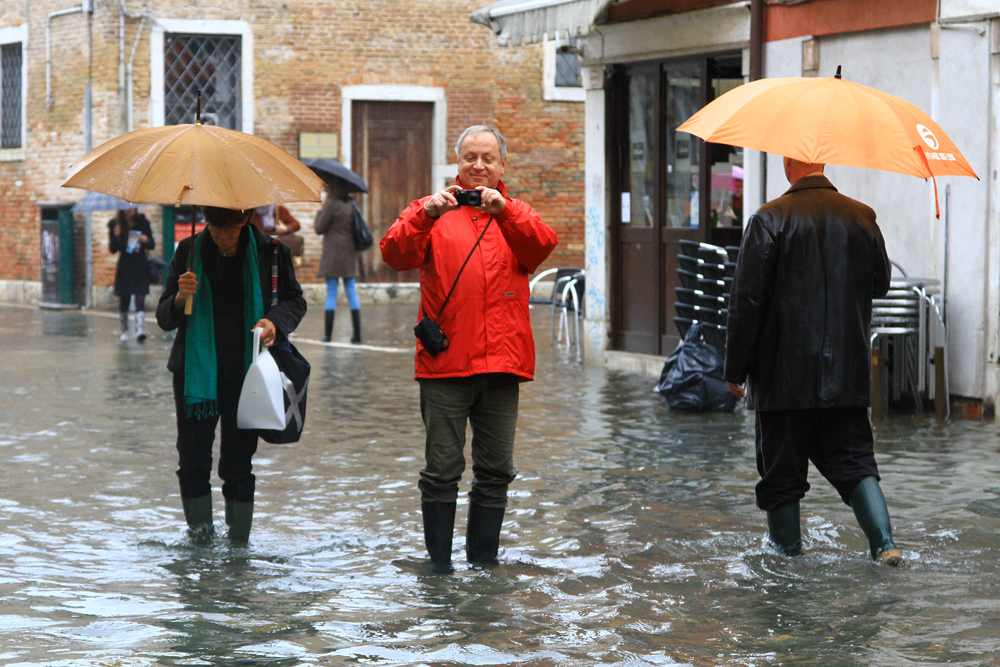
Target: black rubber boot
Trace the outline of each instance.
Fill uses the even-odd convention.
[[[361,343],[361,331],[360,310],[351,310],[352,323],[353,327],[353,335],[349,342],[357,344]]]
[[[244,502],[227,499],[225,501],[225,508],[226,522],[229,528],[228,535],[229,540],[233,543],[243,545],[248,543],[251,528],[253,512],[254,501]]]
[[[321,342],[330,342],[332,338],[332,333],[334,321],[335,310],[324,310],[324,335]]]
[[[191,539],[197,542],[210,541],[214,535],[214,529],[212,517],[212,501],[211,494],[195,498],[182,498],[182,505],[186,522],[189,528],[188,534]]]
[[[499,539],[505,508],[492,508],[470,503],[466,541],[467,560],[471,563],[494,565],[498,564]]]
[[[452,542],[456,509],[456,503],[422,502],[422,513],[425,544],[431,560],[434,573],[445,574],[453,572],[451,562]]]
[[[851,494],[850,503],[859,524],[869,541],[870,553],[873,560],[892,565],[899,565],[903,562],[901,552],[893,542],[890,521],[885,500],[877,479],[873,475],[862,479]]]
[[[772,542],[783,555],[792,556],[800,555],[802,551],[801,545],[800,510],[799,500],[793,500],[773,510],[767,511],[767,518],[769,535]]]

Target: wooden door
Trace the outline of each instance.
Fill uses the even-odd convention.
[[[397,272],[382,262],[378,244],[403,209],[415,199],[431,194],[432,153],[431,147],[433,103],[355,101],[352,105],[352,169],[364,178],[369,188],[369,194],[357,197],[376,244],[364,255],[365,279],[372,282],[417,282],[418,271]]]

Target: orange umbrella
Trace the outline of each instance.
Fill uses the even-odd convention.
[[[846,165],[907,174],[925,178],[946,175],[977,176],[957,147],[936,122],[914,105],[892,95],[841,79],[839,67],[836,77],[798,77],[762,79],[737,87],[708,104],[678,128],[710,142],[738,146],[776,154],[810,163]]]
[[[63,186],[90,190],[112,195],[129,202],[171,205],[203,205],[245,210],[264,205],[302,201],[319,202],[323,181],[315,173],[283,149],[268,141],[245,133],[197,123],[136,129],[109,141],[84,156],[71,167],[70,175]]]

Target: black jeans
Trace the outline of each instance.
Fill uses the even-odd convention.
[[[132,295],[119,295],[119,302],[118,313],[128,313]],[[135,294],[135,302],[136,312],[142,312],[145,310],[144,303],[146,294]]]
[[[819,471],[837,490],[843,501],[849,505],[850,495],[860,480],[869,476],[879,477],[873,449],[873,437],[867,409],[862,407],[765,411],[756,413],[756,446],[757,466],[761,479],[756,488],[757,506],[763,510],[770,511],[790,501],[801,499],[810,488],[807,478],[808,466],[811,460]]]
[[[513,462],[514,440],[518,412],[519,380],[514,374],[490,373],[457,378],[419,379],[421,412],[426,429],[425,466],[420,473],[419,486],[422,502],[456,502],[460,480],[465,467],[466,424],[471,421],[473,475],[470,502],[485,507],[506,508],[508,486],[518,474]]]
[[[184,375],[174,373],[173,383],[178,435],[177,446],[179,457],[178,476],[182,498],[196,498],[211,494],[212,451],[216,427],[221,422],[219,477],[223,480],[222,491],[224,498],[247,503],[254,499],[255,477],[252,473],[251,459],[257,448],[257,435],[253,432],[236,428],[236,415],[243,378],[242,368],[239,373],[227,375],[220,372],[218,379],[218,415],[204,419],[189,418],[185,414],[184,398]]]

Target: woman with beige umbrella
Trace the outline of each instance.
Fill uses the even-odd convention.
[[[121,135],[83,156],[73,167],[64,185],[109,194],[129,202],[203,206],[207,229],[182,241],[173,256],[156,315],[161,328],[178,331],[167,366],[174,374],[174,398],[178,428],[179,478],[185,518],[193,538],[213,535],[211,489],[212,446],[216,425],[221,422],[221,454],[219,467],[230,539],[239,544],[248,541],[252,517],[255,483],[250,460],[256,449],[257,432],[237,429],[235,419],[242,383],[250,360],[254,327],[262,328],[264,346],[280,344],[300,322],[306,308],[287,246],[276,243],[247,224],[251,210],[258,206],[300,201],[319,201],[323,181],[282,148],[256,136],[199,123],[144,128]],[[277,252],[276,303],[272,304],[272,261]]]
[[[172,372],[177,425],[178,475],[185,518],[194,539],[209,538],[213,533],[211,489],[212,448],[217,425],[221,424],[219,472],[230,540],[240,544],[248,541],[252,521],[255,484],[251,460],[257,446],[257,432],[236,428],[236,417],[243,381],[250,362],[253,329],[263,328],[262,343],[267,348],[296,328],[307,309],[288,248],[247,224],[251,213],[213,207],[203,207],[208,232],[182,240],[173,258],[156,313],[158,323],[163,330],[177,330],[167,367]],[[278,253],[277,303],[270,307],[272,287],[271,269],[273,253]],[[192,315],[184,316],[186,298],[193,297]],[[187,268],[193,251],[192,269]]]

